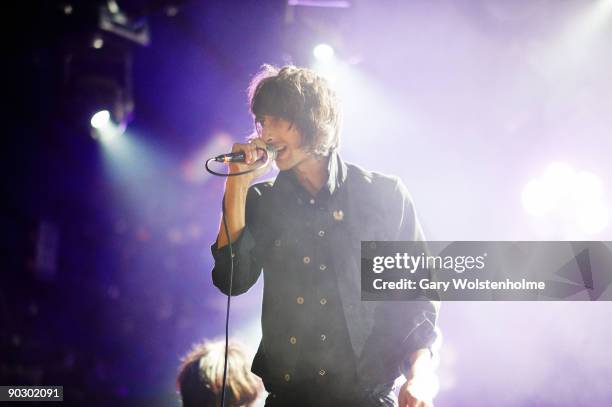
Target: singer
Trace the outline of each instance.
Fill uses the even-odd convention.
[[[249,100],[257,134],[249,143],[233,145],[233,152],[243,152],[245,163],[229,163],[230,172],[236,173],[260,166],[261,149],[273,148],[279,173],[274,182],[251,184],[266,169],[227,178],[225,189],[225,214],[234,254],[232,295],[240,295],[252,287],[263,271],[264,293],[262,312],[262,339],[251,370],[261,377],[268,393],[265,406],[398,406],[398,400],[393,391],[394,380],[402,374],[407,378],[399,393],[399,406],[431,406],[434,392],[427,387],[433,375],[431,347],[437,336],[438,303],[431,301],[362,302],[360,287],[360,241],[365,240],[425,240],[412,201],[404,185],[398,178],[368,171],[343,161],[338,153],[340,137],[340,106],[336,95],[325,79],[308,69],[288,66],[279,69],[265,65],[249,86]],[[211,248],[215,263],[212,273],[213,283],[224,293],[228,295],[231,260],[227,235],[222,221],[217,240]]]

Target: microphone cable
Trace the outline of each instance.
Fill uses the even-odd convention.
[[[216,175],[214,176],[228,177],[241,175],[253,172],[262,168],[268,164],[268,163],[269,162],[265,161],[258,167],[254,168],[248,170],[235,173],[223,173],[215,172],[214,170],[210,169],[209,164],[211,161],[215,161],[214,157],[208,159],[205,163],[205,167],[207,171],[211,174]]]
[[[227,297],[225,332],[225,345],[224,364],[222,386],[221,407],[225,407],[225,400],[227,379],[228,361],[229,331],[229,324],[230,308],[233,282],[234,262],[234,256],[231,238],[227,224],[225,212],[225,193],[222,199],[222,219],[225,232],[227,237],[230,259],[230,268],[229,289]],[[237,173],[232,175],[238,175]]]
[[[225,193],[222,199],[222,219],[224,230],[227,236],[230,262],[229,290],[228,290],[226,311],[225,332],[225,344],[224,363],[221,400],[221,407],[225,407],[225,400],[227,383],[228,363],[229,335],[229,322],[231,299],[233,284],[234,262],[234,255],[231,238],[227,224],[225,204]],[[245,171],[234,173],[220,173],[210,169],[209,164],[211,161],[215,161],[215,157],[210,158],[205,162],[205,167],[208,172],[216,176],[228,177],[246,174],[260,169],[268,165],[270,161],[269,155],[259,166]]]
[[[263,149],[263,148],[257,150],[262,150],[266,152],[265,160],[262,160],[262,163],[257,167],[243,171],[234,173],[220,173],[213,170],[209,167],[209,163],[213,161],[217,161],[217,157],[212,157],[205,161],[205,167],[208,172],[216,176],[226,177],[235,176],[246,174],[256,171],[268,165],[271,160],[269,150]],[[276,153],[274,153],[274,157]]]

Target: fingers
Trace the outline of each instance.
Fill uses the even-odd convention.
[[[262,138],[255,138],[251,140],[251,143],[255,144],[258,147],[264,149],[266,149],[267,145],[266,144]]]
[[[265,159],[266,157],[266,152],[267,146],[265,142],[264,142],[262,138],[255,138],[250,141],[251,144],[255,146],[256,150],[256,159]]]
[[[247,164],[251,164],[255,162],[258,158],[257,146],[253,143],[249,143],[248,146],[248,150],[249,156],[248,154]]]
[[[245,155],[245,163],[250,164],[254,163],[259,157],[262,152],[258,152],[256,143],[237,143],[233,145],[232,152],[243,152]]]

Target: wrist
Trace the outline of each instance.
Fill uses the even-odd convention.
[[[238,176],[234,177],[228,177],[226,181],[225,188],[226,192],[241,193],[246,194],[250,186],[252,179],[246,176]]]

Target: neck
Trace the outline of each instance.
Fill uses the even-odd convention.
[[[329,157],[320,157],[313,155],[301,162],[296,166],[293,169],[299,182],[312,196],[316,195],[327,181],[328,177],[328,163]]]

